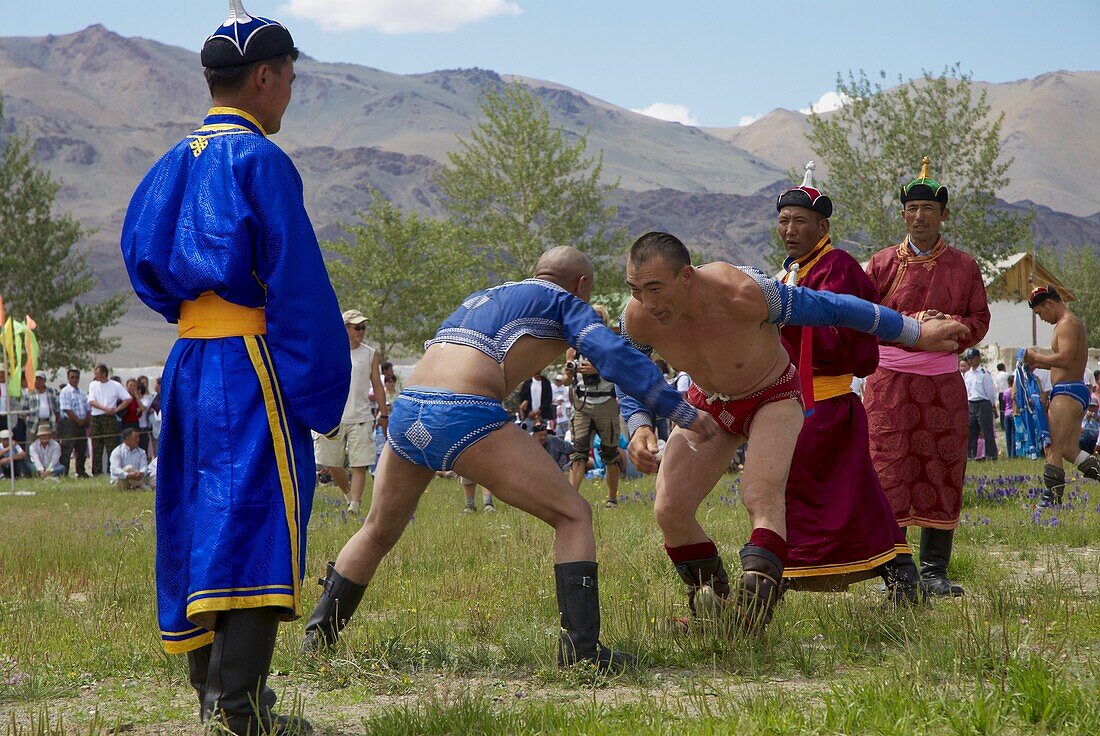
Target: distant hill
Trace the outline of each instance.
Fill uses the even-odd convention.
[[[1012,182],[997,195],[1009,202],[1027,200],[1074,215],[1087,216],[1100,212],[1100,192],[1094,184],[1094,172],[1100,170],[1100,71],[1055,71],[1034,78],[999,84],[973,82],[975,92],[985,91],[994,115],[1004,113],[1002,128],[1002,155],[1016,159],[1009,172]],[[804,136],[809,129],[806,115],[794,111],[778,109],[747,126],[732,128],[707,128],[708,132],[780,168],[791,169],[814,156]]]
[[[438,216],[443,211],[433,175],[479,118],[478,98],[483,87],[513,81],[528,85],[550,110],[552,121],[574,136],[587,135],[590,154],[603,154],[606,179],[621,184],[613,199],[620,223],[632,234],[653,228],[671,230],[708,256],[762,265],[772,226],[774,199],[787,170],[809,157],[802,134],[806,118],[797,112],[778,110],[746,128],[704,130],[645,117],[559,84],[475,69],[402,76],[358,65],[321,63],[304,57],[298,62],[294,101],[275,141],[292,155],[304,178],[308,208],[322,240],[342,236],[339,225],[370,204],[369,189],[376,188],[400,207]],[[95,231],[83,244],[100,280],[99,293],[128,287],[117,244],[127,202],[137,183],[159,155],[195,127],[210,102],[196,53],[148,40],[122,37],[98,25],[76,33],[33,38],[0,38],[0,87],[6,111],[0,138],[27,129],[37,145],[37,158],[63,184],[57,205]],[[1087,178],[1099,165],[1100,137],[1071,134],[1074,123],[1083,134],[1095,129],[1100,73],[1057,73],[1026,82],[989,86],[991,103],[1006,110],[1006,147],[1018,152],[1013,193],[1041,204],[1036,227],[1045,245],[1100,243],[1100,215],[1085,218],[1100,209]],[[127,343],[114,360],[132,364],[157,360],[170,340],[171,329],[150,326],[156,316],[136,303],[121,328]]]

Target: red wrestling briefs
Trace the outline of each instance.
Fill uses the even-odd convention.
[[[794,365],[790,364],[787,369],[773,384],[752,394],[736,399],[730,399],[721,394],[709,395],[693,383],[690,387],[687,396],[688,403],[700,410],[709,413],[730,434],[748,437],[751,423],[757,411],[764,405],[788,399],[794,399],[804,408],[799,375]]]

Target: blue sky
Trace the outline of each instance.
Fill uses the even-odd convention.
[[[658,103],[668,106],[662,116],[713,127],[737,125],[779,107],[804,108],[835,88],[836,73],[861,69],[911,77],[958,62],[978,80],[1001,82],[1036,76],[1049,70],[1100,70],[1100,2],[939,1],[900,2],[859,0],[756,2],[526,0],[244,0],[249,12],[283,20],[304,52],[325,61],[347,61],[402,74],[474,66],[555,81],[629,108],[643,110]],[[195,50],[227,14],[226,0],[157,1],[115,0],[53,0],[46,4],[5,0],[0,5],[0,36],[65,34],[98,22],[126,36],[141,36]]]

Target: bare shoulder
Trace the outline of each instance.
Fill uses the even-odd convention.
[[[713,262],[700,266],[697,270],[698,277],[702,285],[716,304],[726,304],[733,305],[745,299],[751,299],[760,294],[760,288],[756,279],[741,268],[726,262]],[[765,278],[771,278],[761,272]]]
[[[658,324],[642,307],[636,299],[630,299],[622,315],[622,326],[632,342],[641,345],[647,345],[651,344],[653,328]]]

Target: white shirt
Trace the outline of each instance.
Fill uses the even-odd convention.
[[[540,410],[542,402],[542,396],[543,386],[540,377],[535,377],[531,379],[530,391],[531,395],[530,405],[528,408],[528,413],[533,413]],[[545,421],[549,420],[549,417],[541,417]]]
[[[6,382],[0,382],[0,413],[7,413],[7,386]]]
[[[145,472],[149,466],[145,451],[138,445],[132,450],[122,442],[112,452],[110,456],[110,475],[112,484],[121,479],[125,479],[127,474],[126,467],[132,467],[132,471]]]
[[[1007,379],[1010,374],[1006,371],[997,371],[993,378],[995,388],[998,394],[1003,393],[1008,387]]]
[[[342,423],[358,424],[370,421],[372,417],[371,410],[370,394],[372,386],[371,377],[371,368],[374,359],[375,349],[363,342],[358,348],[350,351],[352,367],[350,389],[349,394],[342,417]]]
[[[152,402],[154,397],[150,394],[146,394],[140,398],[140,403],[145,410],[139,416],[139,428],[144,429],[150,429],[150,424],[149,413],[148,409]]]
[[[565,384],[559,386],[552,383],[552,399],[556,407],[556,420],[560,423],[564,423],[567,419],[567,409],[569,389]]]
[[[986,400],[996,404],[996,394],[992,376],[983,366],[969,370],[964,376],[964,382],[966,386],[968,401]]]
[[[43,446],[41,442],[37,440],[31,443],[29,451],[30,458],[37,472],[50,471],[60,463],[61,449],[60,444],[55,440],[51,439],[47,445]]]
[[[44,391],[38,394],[39,401],[38,414],[40,419],[48,419],[51,415],[51,409],[48,397],[48,392]]]
[[[1049,369],[1038,368],[1032,371],[1040,386],[1040,390],[1044,393],[1049,393],[1052,389],[1052,384]]]
[[[120,403],[131,398],[125,387],[113,380],[108,380],[104,383],[94,379],[89,385],[88,396],[89,401],[94,401],[104,406],[114,408]],[[106,414],[103,410],[90,407],[91,416],[102,416]]]
[[[686,372],[680,371],[673,377],[669,379],[666,379],[667,383],[679,393],[684,394],[689,390],[692,382],[690,376]]]

